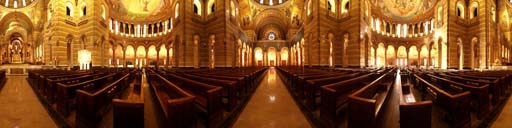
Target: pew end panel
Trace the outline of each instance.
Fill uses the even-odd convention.
[[[119,128],[136,127],[140,127],[140,128],[144,127],[144,102],[136,102],[128,101],[117,99],[113,99],[112,103],[113,105],[113,124],[114,128]]]
[[[348,127],[351,128],[367,128],[376,127],[376,115],[375,117],[376,109],[376,100],[357,97],[355,96],[349,96],[349,109],[348,114],[350,115],[348,119]]]
[[[400,113],[400,127],[409,128],[431,128],[432,112],[432,101],[428,100],[430,101],[423,101],[411,103],[401,103],[399,107]]]

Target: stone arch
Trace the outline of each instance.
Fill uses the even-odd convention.
[[[408,57],[410,57],[406,59],[408,59],[408,63],[411,65],[414,65],[419,67],[420,63],[420,60],[418,60],[419,58],[419,52],[417,46],[413,46],[409,47]]]
[[[280,51],[280,58],[281,62],[280,62],[282,66],[286,66],[290,65],[290,61],[289,63],[290,57],[289,59],[290,54],[294,54],[295,53],[290,53],[290,51],[288,47],[282,47]]]
[[[268,64],[266,65],[271,66],[276,66],[277,62],[277,49],[274,47],[269,47],[267,50],[267,58],[268,62],[267,62]]]
[[[331,12],[334,13],[336,13],[336,4],[335,0],[327,0],[326,5],[326,9]]]
[[[207,15],[209,15],[215,12],[216,7],[215,4],[215,0],[208,0],[207,7]]]
[[[375,61],[375,66],[380,67],[386,66],[385,65],[386,55],[385,44],[381,42],[382,43],[379,43],[376,50]]]
[[[400,47],[399,45],[397,52],[396,50],[397,54],[397,65],[400,66],[406,66],[408,65],[407,60],[407,54],[408,54],[406,50],[406,47],[402,45]]]
[[[389,65],[396,65],[396,53],[395,46],[394,46],[390,44],[388,44],[386,51],[386,66]]]
[[[193,3],[193,10],[196,15],[200,15],[201,17],[202,13],[202,9],[201,2],[200,0],[194,0]]]
[[[65,14],[68,16],[73,17],[74,16],[73,12],[74,14],[74,7],[73,3],[69,0],[66,2],[66,6],[65,10],[66,8],[65,12],[66,10]]]

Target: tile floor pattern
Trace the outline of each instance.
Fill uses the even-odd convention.
[[[4,87],[0,89],[0,128],[53,128],[57,127],[56,125],[46,110],[30,87],[27,80],[26,81],[27,76],[7,76],[8,79]]]
[[[292,97],[279,77],[274,68],[269,68],[267,75],[265,77],[257,89],[240,115],[238,119],[233,126],[233,128],[300,128],[310,128],[311,126],[308,121],[292,98]]]

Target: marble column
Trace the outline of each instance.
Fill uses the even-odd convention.
[[[386,49],[388,48],[384,47],[384,61],[383,59],[384,63],[384,67],[388,66],[387,65],[387,50]]]
[[[378,58],[377,53],[378,46],[375,50],[374,48],[374,66],[377,67],[377,56]]]
[[[406,61],[407,61],[406,65],[407,67],[410,66],[409,55],[409,49],[406,49]]]
[[[134,51],[134,58],[132,64],[135,69],[137,66],[136,64],[138,63],[137,60],[138,60],[137,57],[137,52],[138,48],[135,48]]]
[[[114,67],[117,67],[116,54],[115,50],[116,52],[115,47],[118,45],[116,44],[112,45],[114,46],[112,49],[113,53],[112,54],[112,58],[111,62],[112,60],[112,65],[114,65]]]
[[[160,56],[159,57],[160,53],[159,55],[160,51],[160,48],[159,47],[155,50],[157,51],[156,60],[155,68],[158,69],[159,67],[158,68],[159,64],[160,60],[159,62]]]
[[[127,50],[123,49],[123,67],[127,68],[125,67],[127,67],[126,60],[126,51]]]
[[[170,60],[169,59],[169,50],[171,49],[167,48],[166,54],[167,56],[166,57],[166,61],[165,68],[167,68],[169,64]]]
[[[428,49],[428,54],[427,67],[428,69],[430,67],[432,62],[431,61],[431,48]]]
[[[142,66],[147,67],[148,63],[148,50],[146,50],[145,53],[145,60],[144,58],[145,62],[144,60],[144,65]]]

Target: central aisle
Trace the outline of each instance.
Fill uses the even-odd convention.
[[[251,127],[280,128],[284,127],[291,128],[310,128],[311,126],[308,121],[299,108],[288,91],[280,78],[276,72],[275,68],[269,68],[267,74],[257,89],[240,115],[238,119],[233,126],[234,128]]]

